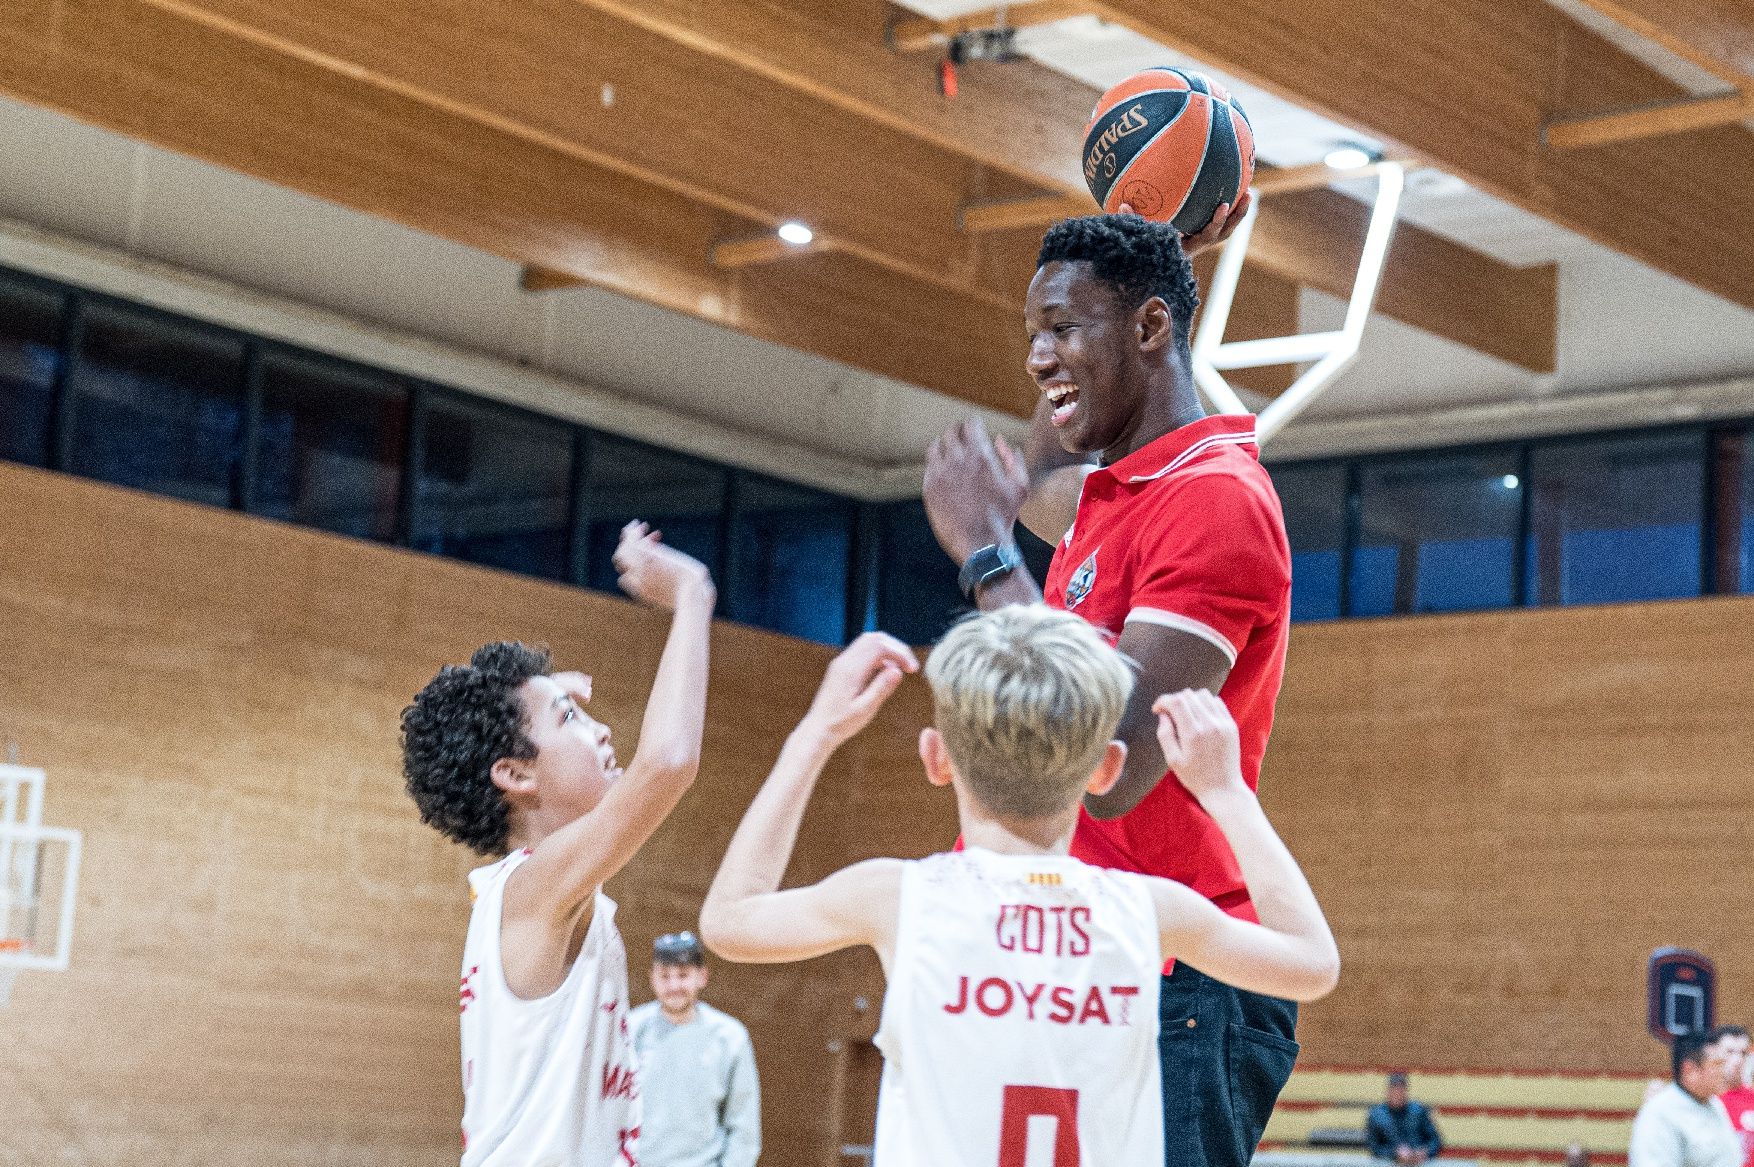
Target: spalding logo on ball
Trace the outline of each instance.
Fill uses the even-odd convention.
[[[1171,223],[1183,234],[1193,234],[1205,227],[1221,204],[1233,204],[1247,191],[1254,168],[1254,143],[1251,124],[1243,110],[1223,87],[1199,73],[1159,66],[1133,75],[1107,91],[1098,101],[1085,134],[1083,168],[1089,190],[1106,212],[1116,213],[1123,203],[1150,220]]]

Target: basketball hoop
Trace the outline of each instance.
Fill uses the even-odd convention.
[[[1378,188],[1343,328],[1336,331],[1256,340],[1225,342],[1223,336],[1262,195],[1258,192],[1245,219],[1224,247],[1208,291],[1204,312],[1191,348],[1193,375],[1210,403],[1223,413],[1250,413],[1219,370],[1314,362],[1292,385],[1259,412],[1256,423],[1257,440],[1262,444],[1312,402],[1358,355],[1365,322],[1372,310],[1404,186],[1404,166],[1387,161],[1377,164]]]
[[[0,1008],[9,1002],[12,988],[19,971],[18,967],[0,964]],[[0,956],[6,956],[27,953],[30,947],[29,942],[21,938],[6,937],[0,939]]]
[[[41,824],[45,778],[43,770],[0,764],[0,1005],[6,1004],[17,975],[24,970],[65,971],[69,965],[82,843],[80,831]]]

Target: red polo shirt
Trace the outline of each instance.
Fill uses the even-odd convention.
[[[1182,427],[1122,459],[1087,475],[1074,524],[1055,552],[1043,591],[1048,605],[1073,611],[1117,640],[1126,622],[1146,622],[1196,635],[1220,649],[1233,665],[1220,694],[1239,726],[1243,777],[1256,788],[1284,667],[1289,630],[1290,553],[1279,499],[1259,459],[1252,416],[1219,415]],[[1235,858],[1217,827],[1174,777],[1168,774],[1134,809],[1117,820],[1099,821],[1082,812],[1070,853],[1092,864],[1175,879],[1202,893],[1232,915],[1255,919]]]

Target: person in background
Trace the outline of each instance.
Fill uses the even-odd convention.
[[[732,1016],[699,1001],[709,979],[704,948],[692,931],[660,936],[654,946],[651,983],[656,1000],[635,1008],[629,1015],[634,1047],[639,1060],[644,1109],[640,1148],[641,1167],[754,1167],[759,1156],[761,1139],[759,1086],[751,1042],[746,1028]]]
[[[1634,1122],[1629,1149],[1628,1167],[1742,1167],[1743,1144],[1717,1096],[1732,1085],[1731,1066],[1740,1060],[1735,1052],[1737,1038],[1714,1031],[1697,1031],[1676,1036],[1672,1049],[1672,1082],[1651,1095],[1640,1108]],[[1748,1040],[1744,1036],[1739,1042],[1744,1049]]]
[[[1372,1107],[1368,1114],[1366,1126],[1370,1152],[1373,1158],[1405,1165],[1417,1165],[1438,1157],[1442,1148],[1441,1138],[1426,1106],[1409,1098],[1407,1073],[1396,1072],[1388,1075],[1385,1101]]]
[[[1725,1025],[1714,1031],[1720,1039],[1728,1037],[1732,1060],[1740,1063],[1734,1071],[1726,1067],[1726,1072],[1733,1086],[1722,1094],[1719,1099],[1742,1143],[1745,1167],[1754,1167],[1754,1058],[1748,1057],[1749,1033],[1743,1026]]]

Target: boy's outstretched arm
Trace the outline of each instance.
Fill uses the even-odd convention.
[[[1300,1001],[1314,1000],[1333,990],[1339,975],[1339,956],[1325,918],[1298,865],[1275,832],[1241,774],[1237,727],[1220,699],[1204,689],[1161,696],[1156,703],[1159,742],[1173,772],[1220,828],[1233,850],[1261,923],[1255,924],[1230,917],[1186,886],[1166,880],[1152,880],[1166,956],[1182,959],[1216,979],[1245,990]]]
[[[622,588],[639,601],[674,614],[645,710],[635,756],[595,808],[544,840],[508,885],[508,915],[535,916],[571,926],[591,904],[596,888],[619,871],[658,828],[690,786],[698,770],[706,707],[710,629],[716,593],[707,569],[695,559],[666,546],[642,523],[630,523],[623,531],[614,559]]]
[[[859,944],[872,944],[886,960],[892,942],[900,869],[898,860],[876,859],[853,865],[810,887],[777,891],[793,851],[809,797],[828,760],[839,746],[865,727],[907,673],[918,671],[918,660],[908,647],[885,633],[865,633],[832,661],[808,713],[788,738],[772,772],[741,821],[702,908],[700,927],[703,942],[723,959],[750,963],[800,960]]]

